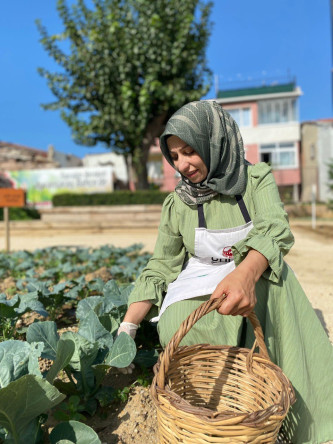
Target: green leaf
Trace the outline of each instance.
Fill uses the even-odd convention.
[[[75,346],[74,352],[72,356],[69,364],[75,371],[80,372],[87,369],[88,367],[92,365],[98,353],[99,348],[97,343],[92,343],[81,336],[77,333],[71,332],[66,332],[62,335],[62,339],[68,339],[74,342]]]
[[[71,372],[76,380],[76,387],[79,392],[84,394],[84,396],[89,397],[94,391],[96,389],[95,384],[95,379],[92,366],[95,362],[99,351],[99,347],[97,342],[93,343],[87,340],[77,333],[65,332],[62,336],[63,339],[69,339],[73,341],[75,345],[75,350],[69,363],[66,370]]]
[[[17,317],[17,314],[14,308],[19,305],[19,299],[18,295],[13,296],[12,298],[8,300],[6,295],[3,293],[1,294],[0,295],[0,317],[2,318],[6,318]]]
[[[102,407],[106,407],[110,405],[114,399],[117,392],[113,387],[104,386],[99,389],[95,395],[95,397],[98,401],[101,406]]]
[[[12,442],[16,444],[34,444],[34,440],[27,440],[27,430],[31,428],[31,422],[36,420],[37,417],[62,401],[66,396],[61,394],[56,388],[43,379],[33,375],[26,375],[12,382],[6,387],[0,390],[0,425],[6,429],[10,434],[12,438]]]
[[[41,376],[38,365],[38,357],[41,355],[43,344],[28,344],[27,342],[12,340],[1,342],[0,345],[0,387],[1,389],[5,387],[13,381],[18,379],[24,375],[31,373]]]
[[[87,315],[89,313],[92,311],[98,315],[96,316],[103,314],[105,311],[105,298],[101,296],[91,296],[79,301],[76,312],[76,316],[78,320],[84,319]]]
[[[151,367],[156,364],[159,354],[156,349],[151,349],[149,350],[139,350],[133,361],[134,363],[148,368]]]
[[[99,320],[98,316],[91,310],[80,322],[79,334],[91,342],[97,342],[100,348],[108,347],[109,349],[113,343],[113,338],[111,334],[105,329]]]
[[[116,339],[113,346],[107,356],[105,360],[105,364],[115,367],[122,368],[126,367],[131,363],[135,356],[136,352],[136,346],[134,340],[126,333],[122,332]]]
[[[65,439],[62,439],[58,441],[57,440],[56,444],[75,444],[75,442]]]
[[[77,444],[101,444],[101,442],[98,437],[98,436],[94,430],[88,426],[80,422],[74,421],[69,421],[58,424],[52,431],[50,435],[50,440],[51,444],[60,444],[61,441],[64,440]]]
[[[52,384],[60,370],[64,369],[69,363],[74,353],[75,349],[75,344],[72,340],[68,339],[63,339],[61,338],[58,342],[57,346],[56,357],[54,362],[48,373],[47,372],[46,380]]]
[[[59,336],[57,332],[57,326],[55,322],[51,321],[45,321],[31,324],[28,328],[26,338],[29,343],[34,342],[42,342],[44,345],[44,349],[41,357],[48,359],[55,360],[57,352],[57,344],[59,340]]]
[[[78,391],[75,385],[71,382],[64,382],[59,379],[58,379],[54,381],[53,385],[61,392],[67,395],[77,395],[78,393]]]
[[[98,364],[93,366],[93,369],[96,380],[96,385],[97,387],[100,386],[106,374],[110,368],[110,366],[105,364]]]

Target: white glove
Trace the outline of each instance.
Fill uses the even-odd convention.
[[[136,335],[136,332],[139,326],[133,323],[126,322],[122,322],[119,327],[117,332],[117,336],[122,332],[124,332],[134,339]],[[118,368],[119,372],[123,373],[124,374],[131,374],[133,371],[135,367],[133,363],[132,362],[129,366],[122,368]]]
[[[138,328],[138,325],[128,322],[122,322],[119,327],[117,333],[117,337],[121,332],[125,332],[126,333],[134,339],[136,335],[136,332]]]

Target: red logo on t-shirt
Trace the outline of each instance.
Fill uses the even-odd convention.
[[[233,256],[232,251],[230,246],[226,247],[224,247],[222,251],[222,256],[226,258],[232,258]]]

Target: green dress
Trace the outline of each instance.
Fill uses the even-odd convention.
[[[284,423],[285,432],[293,444],[315,444],[333,440],[333,348],[315,313],[294,274],[283,258],[293,245],[294,239],[289,227],[287,215],[283,208],[271,170],[266,164],[261,163],[248,167],[248,183],[243,198],[255,226],[247,237],[232,247],[236,265],[240,263],[250,249],[256,249],[268,259],[269,266],[256,285],[257,302],[255,310],[264,332],[266,344],[272,361],[281,367],[292,383],[296,393],[297,401],[292,407]],[[198,221],[197,208],[183,203],[175,193],[171,193],[164,202],[157,241],[153,255],[137,281],[128,303],[149,299],[154,304],[148,315],[148,319],[156,316],[161,305],[169,283],[176,279],[185,261],[194,254],[194,236]],[[254,336],[250,325],[246,329],[246,337],[242,335],[242,316],[222,316],[214,311],[197,322],[182,341],[183,345],[202,343],[240,346],[241,336],[249,349],[253,344]],[[219,195],[203,205],[208,229],[226,229],[244,224],[244,220],[235,198],[231,196]],[[166,345],[183,320],[211,295],[196,297],[192,299],[178,302],[168,307],[161,317],[157,326],[162,346]]]

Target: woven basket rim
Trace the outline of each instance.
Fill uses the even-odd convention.
[[[157,363],[154,367],[154,378],[151,387],[151,395],[156,408],[159,408],[161,403],[159,399],[161,396],[164,402],[168,402],[176,409],[199,418],[204,421],[209,423],[218,422],[225,420],[235,421],[235,424],[240,423],[250,427],[257,427],[261,424],[269,420],[282,420],[286,415],[290,407],[295,401],[295,392],[290,382],[281,369],[269,359],[264,358],[261,354],[253,353],[252,360],[257,364],[263,365],[272,370],[275,376],[279,381],[282,387],[280,402],[254,412],[247,413],[243,412],[238,413],[225,411],[221,412],[207,408],[193,406],[179,395],[171,390],[169,386],[165,384],[164,388],[159,388],[157,382],[157,376],[159,371],[160,357]],[[178,347],[173,357],[173,362],[183,352],[188,350],[198,352],[198,350],[230,351],[240,355],[246,356],[251,350],[246,348],[223,345],[197,344],[195,345]]]

